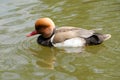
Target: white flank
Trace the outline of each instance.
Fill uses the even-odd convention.
[[[79,37],[75,38],[74,38],[66,40],[64,42],[53,44],[55,48],[56,47],[81,47],[85,45],[85,40],[82,38],[77,38]]]

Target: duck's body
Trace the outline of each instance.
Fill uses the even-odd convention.
[[[109,34],[103,34],[97,33],[93,30],[88,30],[80,28],[67,26],[58,28],[56,30],[54,22],[51,19],[47,18],[42,18],[38,20],[37,20],[35,24],[35,29],[37,29],[28,35],[26,36],[31,36],[37,34],[42,34],[38,37],[37,42],[40,44],[45,46],[64,47],[81,47],[87,45],[95,45],[100,44],[104,41],[110,38],[112,36]]]

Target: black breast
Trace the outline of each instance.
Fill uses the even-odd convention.
[[[37,40],[38,44],[40,44],[44,46],[52,47],[53,46],[51,42],[51,38],[45,38],[41,36],[39,36]]]

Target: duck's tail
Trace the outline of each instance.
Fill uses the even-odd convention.
[[[107,39],[111,38],[111,35],[110,34],[106,34],[94,33],[93,35],[85,39],[86,41],[86,45],[96,45],[100,44],[104,41],[109,40]]]

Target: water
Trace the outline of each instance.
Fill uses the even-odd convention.
[[[119,37],[120,31],[120,0],[67,0],[63,1],[51,0],[9,0],[0,0],[0,80],[120,80],[120,44],[120,35]],[[57,27],[62,26],[68,25],[69,26],[74,26],[89,29],[97,29],[99,28],[103,30],[99,32],[106,33],[110,33],[113,37],[109,40],[100,45],[96,46],[92,46],[86,47],[80,52],[79,53],[79,49],[72,48],[74,49],[69,48],[65,49],[51,48],[41,46],[36,43],[36,40],[38,36],[35,36],[30,38],[26,38],[25,35],[30,32],[34,29],[34,24],[35,20],[42,17],[49,17],[53,19]],[[71,51],[75,51],[76,52],[71,52]]]

